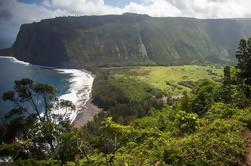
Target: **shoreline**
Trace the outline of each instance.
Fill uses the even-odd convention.
[[[34,66],[38,66],[42,68],[53,70],[54,70],[60,73],[70,74],[71,78],[69,81],[70,87],[66,93],[59,96],[58,95],[59,99],[63,99],[67,100],[72,101],[75,106],[76,106],[76,110],[71,112],[70,115],[70,120],[74,127],[81,127],[87,123],[89,121],[93,120],[94,116],[102,110],[100,109],[91,102],[92,90],[92,86],[94,81],[95,75],[90,71],[85,70],[87,69],[67,69],[59,68],[44,66],[36,65],[32,65]],[[32,64],[22,61],[19,60],[14,57],[10,56],[0,56],[0,58],[3,58],[10,59],[15,63],[17,63],[22,64],[27,66]],[[63,114],[64,113],[59,110],[58,112]]]
[[[90,98],[91,99],[87,100],[86,104],[81,107],[81,109],[77,112],[77,116],[76,117],[72,123],[73,127],[76,128],[80,128],[84,126],[86,124],[94,119],[95,115],[96,115],[102,111],[102,109],[97,107],[97,106],[92,103],[92,99]]]
[[[72,101],[75,106],[76,106],[76,110],[70,113],[71,114],[70,118],[72,124],[73,123],[77,117],[78,113],[82,111],[88,100],[90,100],[92,89],[93,82],[94,80],[94,76],[86,72],[86,70],[70,69],[56,69],[56,71],[68,74],[70,74],[72,78],[69,81],[70,86],[71,88],[64,94],[58,97],[61,99]]]

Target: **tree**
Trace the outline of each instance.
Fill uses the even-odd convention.
[[[191,99],[191,112],[193,112],[199,115],[202,115],[206,113],[209,109],[212,103],[214,102],[215,98],[215,90],[217,86],[215,83],[209,80],[203,80],[199,85],[197,89],[194,91],[193,92],[194,94],[192,98]]]
[[[60,141],[56,151],[57,151],[57,158],[60,159],[62,165],[66,164],[67,161],[74,161],[76,153],[77,155],[79,151],[78,144],[79,136],[77,132],[72,131],[70,132],[65,132],[60,136],[59,141]]]
[[[56,88],[52,85],[37,83],[29,79],[23,79],[15,81],[14,90],[4,93],[2,99],[5,101],[9,101],[13,103],[13,108],[5,114],[5,125],[3,136],[1,138],[1,147],[7,147],[6,143],[17,145],[18,150],[12,156],[13,160],[25,158],[23,157],[28,155],[28,158],[43,159],[47,156],[61,156],[61,147],[65,147],[64,145],[68,143],[75,146],[74,142],[75,138],[69,139],[68,138],[72,133],[68,134],[71,128],[69,118],[70,111],[74,111],[75,107],[72,102],[64,100],[59,100],[56,96]],[[64,163],[66,159],[71,159],[73,154],[71,153],[66,153],[64,157]],[[21,142],[25,142],[25,144],[20,144]],[[58,158],[62,161],[62,157]],[[77,146],[72,147],[70,148],[78,147]],[[6,148],[4,148],[5,152]]]
[[[224,69],[224,73],[223,84],[218,91],[219,91],[218,96],[219,96],[219,100],[221,100],[225,102],[226,103],[231,103],[232,99],[231,94],[232,96],[232,90],[231,83],[232,85],[231,74],[231,68],[229,66],[225,66]]]
[[[189,112],[190,110],[189,101],[189,97],[187,91],[184,91],[183,94],[182,98],[180,100],[180,108],[182,111]]]
[[[231,84],[231,71],[229,70],[231,70],[230,66],[225,66],[224,69],[224,77],[223,84],[229,87]]]
[[[241,39],[240,42],[238,49],[236,53],[236,57],[238,61],[236,68],[238,69],[238,82],[244,91],[246,96],[249,98],[251,97],[251,38],[247,39],[249,40]]]

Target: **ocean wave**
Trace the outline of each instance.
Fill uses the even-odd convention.
[[[10,59],[15,63],[23,64],[27,66],[31,64],[30,63],[22,61],[19,60],[14,57],[4,56],[0,56],[0,58],[3,58]]]

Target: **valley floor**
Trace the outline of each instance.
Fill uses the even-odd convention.
[[[189,65],[184,66],[171,66],[167,67],[159,66],[150,67],[144,66],[122,67],[101,68],[100,71],[109,73],[109,77],[112,83],[116,86],[121,88],[133,100],[142,100],[144,97],[153,95],[149,92],[152,89],[156,89],[162,92],[171,96],[175,99],[177,98],[181,98],[184,90],[190,92],[197,82],[198,81],[204,79],[208,79],[216,81],[219,81],[222,75],[222,67],[218,66],[207,66]],[[90,99],[86,104],[86,105],[81,108],[73,124],[74,126],[78,128],[83,126],[90,121],[92,121],[95,115],[99,113],[102,110],[96,106]],[[103,85],[98,85],[101,86],[101,90]],[[97,82],[98,77],[95,81]]]

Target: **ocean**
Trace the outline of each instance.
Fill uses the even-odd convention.
[[[0,121],[4,120],[5,113],[9,111],[13,106],[11,102],[7,102],[2,100],[2,94],[9,90],[13,90],[14,86],[14,81],[19,80],[23,78],[27,78],[31,79],[36,82],[49,84],[54,85],[57,89],[57,95],[60,99],[71,100],[75,105],[78,110],[70,113],[70,118],[73,122],[77,115],[77,111],[84,106],[89,99],[91,91],[94,78],[92,74],[85,70],[71,69],[59,69],[47,67],[42,66],[32,65],[28,63],[20,61],[12,57],[0,57]]]

